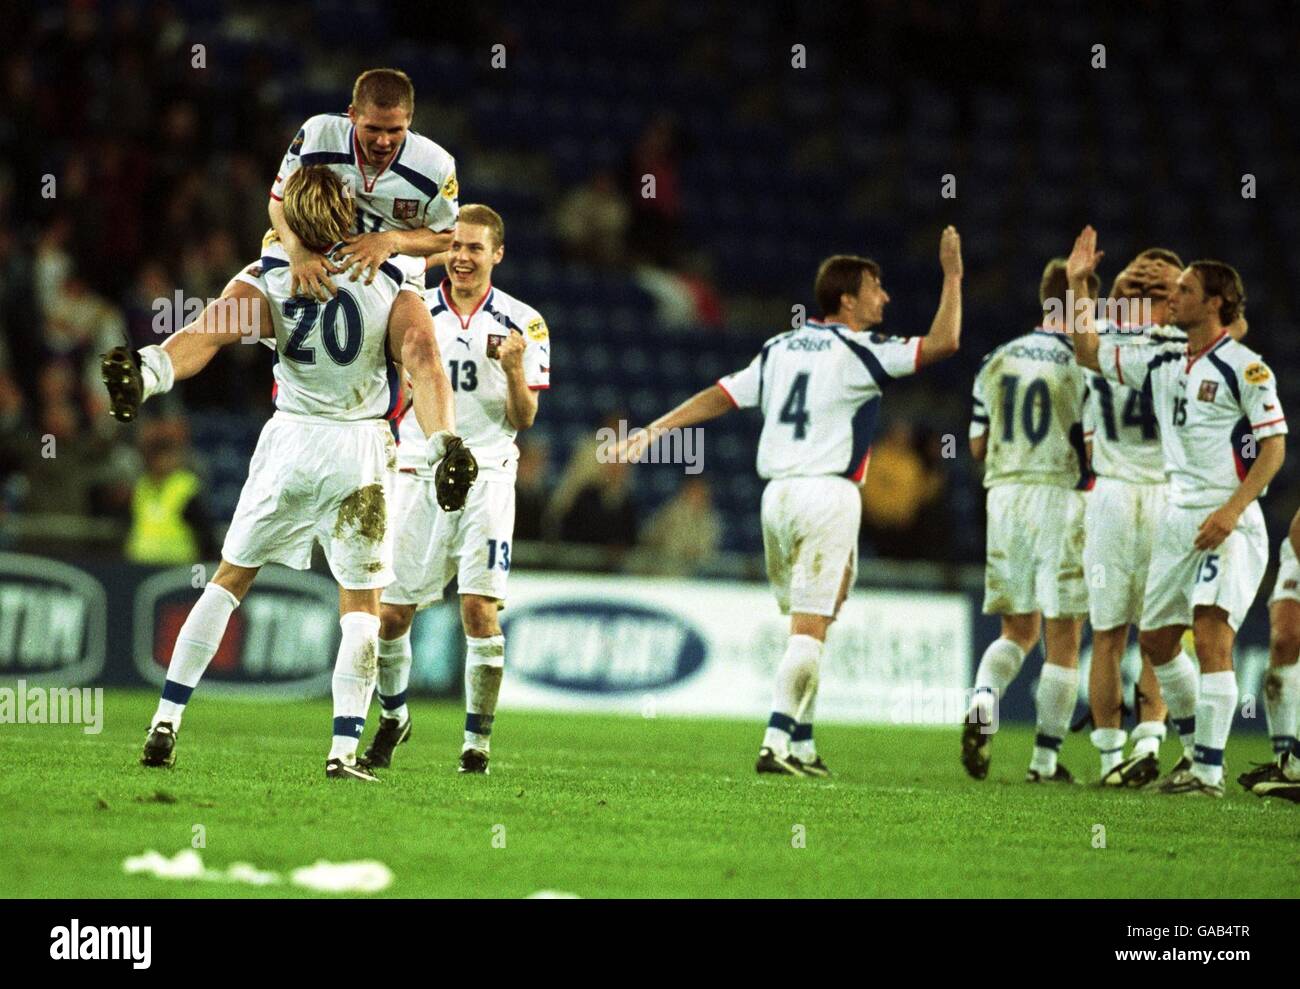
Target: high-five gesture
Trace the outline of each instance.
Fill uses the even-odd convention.
[[[961,247],[960,236],[954,227],[950,225],[942,231],[940,245],[940,259],[941,267],[945,276],[954,276],[960,278],[963,274],[963,264],[961,254]]]
[[[1104,253],[1096,250],[1097,236],[1095,229],[1088,224],[1077,237],[1067,261],[1067,277],[1078,295],[1076,283],[1083,282],[1085,289],[1088,278],[1094,274]]]

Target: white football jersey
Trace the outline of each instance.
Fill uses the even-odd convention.
[[[357,202],[357,233],[427,227],[438,232],[450,231],[458,217],[458,187],[453,156],[431,140],[411,130],[391,161],[377,175],[373,167],[362,164],[361,151],[351,122],[345,114],[322,114],[309,118],[291,142],[270,192],[273,199],[282,200],[286,180],[303,165],[326,165],[347,184]]]
[[[747,368],[719,379],[718,384],[739,408],[759,407],[764,417],[757,453],[757,473],[764,479],[800,477],[843,476],[863,484],[878,419],[882,387],[889,381],[917,371],[923,339],[894,337],[878,333],[855,332],[843,324],[808,320],[802,327],[770,338]]]
[[[278,411],[319,418],[346,421],[395,417],[400,407],[399,375],[388,353],[387,335],[390,310],[400,291],[422,292],[423,259],[396,255],[384,264],[372,283],[340,281],[337,293],[328,303],[290,294],[289,261],[282,245],[275,243],[266,247],[263,258],[236,277],[257,288],[267,299],[272,315],[276,356],[274,402]]]
[[[1036,329],[996,348],[986,356],[974,382],[971,437],[988,434],[984,476],[985,487],[1014,483],[1080,488],[1087,485],[1082,419],[1086,385],[1082,370],[1076,365],[1072,341],[1064,334]]]
[[[449,282],[445,278],[440,285],[424,293],[433,318],[441,357],[454,392],[456,431],[475,456],[481,475],[514,478],[517,465],[516,431],[506,418],[508,388],[506,375],[498,359],[487,355],[513,333],[523,334],[526,345],[523,358],[525,382],[534,392],[550,388],[550,344],[548,327],[538,311],[493,286],[469,313],[460,313],[453,304]],[[430,477],[432,473],[426,461],[426,440],[408,401],[398,429],[398,466]]]
[[[1150,392],[1158,425],[1172,504],[1186,508],[1219,507],[1232,495],[1248,471],[1252,448],[1246,437],[1252,434],[1256,440],[1288,432],[1284,415],[1277,393],[1276,379],[1257,354],[1224,333],[1207,348],[1190,356],[1186,342],[1155,342],[1128,347],[1102,335],[1098,360],[1103,374],[1110,381]]]
[[[1086,372],[1088,392],[1084,418],[1084,437],[1092,446],[1091,470],[1099,476],[1142,484],[1160,484],[1166,481],[1163,454],[1150,394],[1140,389],[1111,382],[1097,372]],[[1103,320],[1098,323],[1098,332],[1107,334],[1120,346],[1186,341],[1185,333],[1172,326],[1113,327]]]

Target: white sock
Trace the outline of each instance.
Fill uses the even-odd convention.
[[[1056,773],[1058,753],[1077,703],[1079,672],[1077,668],[1067,668],[1044,662],[1036,692],[1037,732],[1030,767],[1046,777]]]
[[[973,707],[982,724],[993,724],[993,707],[1018,674],[1023,664],[1026,654],[1015,642],[1005,638],[998,638],[987,647],[980,661],[975,678],[975,695]]]
[[[482,638],[466,637],[467,653],[465,672],[466,714],[463,749],[473,748],[485,752],[490,751],[490,739],[504,666],[504,636],[500,634]]]
[[[333,737],[328,759],[340,759],[349,764],[354,763],[356,750],[363,732],[367,712],[376,682],[378,669],[377,654],[380,621],[378,616],[362,612],[348,612],[340,618],[342,635],[332,680],[333,706]]]
[[[1197,705],[1196,740],[1193,773],[1205,783],[1216,785],[1223,781],[1223,756],[1238,701],[1238,689],[1234,672],[1228,671],[1201,674],[1199,700]]]
[[[1197,670],[1190,657],[1181,651],[1174,659],[1167,663],[1153,667],[1175,728],[1178,732],[1184,748],[1184,754],[1190,758],[1194,755],[1197,705]]]
[[[409,715],[406,699],[412,662],[412,651],[409,631],[392,641],[380,638],[378,642],[378,689],[382,718],[394,719],[403,724]]]
[[[779,755],[789,754],[790,741],[797,728],[800,707],[809,691],[815,693],[819,662],[823,646],[822,642],[811,636],[796,634],[789,637],[784,655],[776,676],[772,697],[772,711],[762,744]]]
[[[1297,720],[1300,709],[1300,661],[1287,666],[1270,668],[1265,677],[1264,702],[1267,723],[1274,753],[1280,756],[1293,751],[1297,745]]]
[[[152,728],[162,721],[169,721],[179,730],[185,706],[220,645],[230,617],[240,602],[229,590],[210,581],[188,615],[179,632],[168,668],[159,704],[151,723]]]
[[[1132,734],[1134,756],[1158,755],[1160,748],[1166,737],[1166,726],[1164,722],[1158,721],[1144,721],[1137,725]]]
[[[1112,769],[1123,761],[1123,750],[1128,734],[1121,728],[1096,728],[1090,734],[1091,743],[1098,749],[1100,756],[1101,776],[1103,777]]]
[[[138,353],[143,387],[142,401],[156,395],[170,391],[174,384],[174,368],[170,356],[162,346],[151,345],[140,349]]]
[[[806,690],[809,692],[804,711],[800,717],[791,736],[790,749],[791,754],[802,762],[811,763],[817,760],[816,744],[813,736],[816,696],[819,684],[819,670]]]

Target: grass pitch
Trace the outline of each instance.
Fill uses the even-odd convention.
[[[222,870],[237,860],[285,873],[318,860],[381,859],[396,876],[386,895],[401,897],[519,897],[548,889],[590,897],[963,897],[1294,896],[1300,856],[1300,806],[1247,795],[1235,782],[1236,773],[1269,754],[1263,736],[1238,736],[1230,742],[1228,799],[1218,801],[1021,783],[1032,742],[1029,728],[1005,728],[994,742],[992,772],[983,784],[966,779],[958,763],[958,731],[896,727],[819,727],[819,747],[836,776],[830,781],[759,777],[751,771],[762,725],[740,722],[504,712],[498,718],[490,777],[456,775],[463,714],[458,703],[413,702],[414,733],[378,786],[330,782],[323,775],[330,711],[329,703],[266,704],[205,697],[200,689],[185,719],[174,770],[145,770],[136,760],[156,697],[149,691],[108,691],[102,735],[85,735],[79,726],[0,726],[6,767],[0,775],[0,895],[24,897],[313,896],[298,887],[162,880],[123,874],[123,859],[152,848],[168,856],[190,847],[196,823],[205,827],[204,862]],[[1079,776],[1096,776],[1095,754],[1083,735],[1068,738],[1062,758]],[[1176,745],[1169,743],[1163,761],[1173,763]]]

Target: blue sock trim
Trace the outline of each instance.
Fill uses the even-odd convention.
[[[365,721],[365,717],[333,717],[333,735],[337,737],[359,738],[363,735]]]
[[[1185,736],[1194,734],[1195,730],[1195,716],[1191,716],[1183,719],[1172,719],[1175,729],[1180,736]]]
[[[1053,751],[1059,752],[1062,742],[1062,738],[1054,737],[1041,732],[1036,734],[1035,741],[1035,746],[1050,749]]]
[[[183,705],[187,704],[193,692],[194,687],[184,685],[178,682],[167,679],[164,684],[161,695],[162,700]]]
[[[1298,741],[1295,736],[1276,735],[1271,737],[1272,747],[1273,752],[1278,755],[1290,753],[1297,750]]]
[[[471,713],[467,712],[465,722],[465,731],[484,736],[490,736],[494,715]]]
[[[397,694],[389,696],[380,695],[381,706],[386,710],[394,710],[406,704],[407,700],[407,691],[404,690]]]
[[[1224,750],[1200,745],[1196,745],[1194,749],[1194,761],[1199,764],[1207,766],[1223,766]]]
[[[982,693],[993,695],[994,693],[994,688],[987,686],[983,686],[979,687],[976,687],[974,691],[975,695],[978,695]]]
[[[813,725],[810,723],[797,723],[793,732],[791,732],[791,741],[796,742],[809,741],[813,740]]]
[[[1098,751],[1102,754],[1112,754],[1123,751],[1124,747],[1122,746],[1116,748],[1110,749],[1101,749]]]
[[[768,727],[780,730],[792,736],[797,727],[797,723],[793,717],[774,711],[771,715],[768,723]]]

